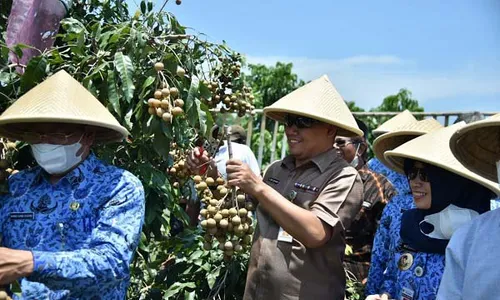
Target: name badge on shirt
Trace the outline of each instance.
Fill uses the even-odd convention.
[[[413,300],[414,298],[414,291],[412,289],[405,287],[403,287],[401,296],[401,300]]]
[[[10,212],[9,218],[12,220],[34,220],[34,213],[32,212],[12,212],[11,214]]]
[[[279,229],[278,237],[278,241],[286,242],[291,243],[293,241],[293,237],[288,233],[281,227]]]

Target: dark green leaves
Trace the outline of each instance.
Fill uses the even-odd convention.
[[[133,77],[134,67],[130,58],[126,55],[121,52],[116,52],[114,58],[114,63],[116,69],[120,75],[120,79],[122,84],[122,88],[123,94],[126,100],[130,103],[134,95],[135,86],[133,82]]]

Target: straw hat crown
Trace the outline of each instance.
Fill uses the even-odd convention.
[[[378,135],[383,134],[389,132],[402,125],[408,123],[412,123],[417,121],[410,111],[408,110],[404,110],[404,111],[398,114],[392,118],[383,123],[378,127],[374,130],[372,131],[374,135]]]
[[[13,131],[11,126],[22,123],[39,123],[43,122],[81,124],[94,126],[96,129],[96,142],[109,142],[123,140],[128,134],[127,130],[119,124],[119,123],[107,109],[85,88],[65,71],[61,70],[30,90],[11,105],[8,109],[4,111],[0,117],[0,135],[4,136],[11,139],[19,140],[23,139],[22,133]]]
[[[418,136],[443,128],[443,127],[439,122],[432,118],[423,120],[408,122],[401,124],[398,128],[395,123],[393,128],[390,132],[383,134],[374,140],[373,149],[375,155],[384,165],[388,166],[390,165],[384,157],[384,151],[392,150],[401,145]]]
[[[353,116],[342,97],[325,74],[321,77],[312,81],[280,99],[269,107],[264,108],[265,115],[275,120],[283,122],[286,114],[294,114],[309,117],[338,127],[337,135],[350,137],[357,136],[362,136],[363,132],[359,129]]]
[[[498,195],[500,195],[500,189],[497,183],[486,179],[470,171],[457,160],[450,149],[449,142],[451,137],[457,129],[461,128],[466,124],[462,122],[440,129],[418,137],[400,146],[393,150],[385,152],[385,158],[390,163],[391,168],[401,173],[404,173],[404,159],[413,159],[428,164],[430,164],[467,178],[484,186]]]
[[[500,114],[496,114],[486,119],[469,124],[457,130],[450,139],[450,147],[456,158],[470,170],[488,179],[495,181],[499,181],[495,165],[500,159]]]

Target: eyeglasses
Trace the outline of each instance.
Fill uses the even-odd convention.
[[[361,141],[342,140],[337,140],[334,142],[334,146],[340,148],[342,148],[350,144],[356,145],[362,143]]]
[[[299,116],[290,115],[286,115],[285,118],[285,124],[288,128],[294,125],[298,128],[300,129],[305,128],[310,128],[315,124],[319,123],[320,121],[311,118]]]
[[[24,132],[22,135],[23,141],[24,141],[30,144],[46,143],[51,144],[64,144],[68,143],[71,138],[75,136],[83,134],[80,132],[76,132],[68,134],[61,133],[41,134],[30,132]]]
[[[406,175],[407,175],[408,180],[414,180],[418,177],[421,181],[425,182],[429,182],[429,178],[428,175],[423,168],[413,168],[408,171]]]

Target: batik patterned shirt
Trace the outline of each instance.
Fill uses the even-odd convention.
[[[390,294],[393,299],[434,300],[436,297],[440,282],[444,269],[444,265],[445,259],[444,255],[438,254],[418,252],[412,250],[403,244],[400,234],[402,211],[395,211],[396,207],[389,204],[398,197],[394,197],[385,208],[380,224],[378,234],[375,239],[372,254],[372,264],[369,275],[366,291],[367,295],[372,294],[379,294],[386,292]],[[411,263],[408,259],[406,268],[401,268],[402,255],[411,256]],[[374,265],[379,266],[385,266],[384,270],[378,270],[372,269]],[[383,256],[376,251],[384,248]],[[412,297],[402,298],[404,295],[413,295]],[[411,195],[404,196],[405,197],[412,199]]]
[[[130,277],[129,266],[138,245],[144,217],[144,192],[141,182],[131,173],[103,163],[91,154],[85,161],[54,185],[49,182],[47,174],[39,167],[19,172],[9,178],[9,194],[0,200],[0,222],[3,246],[8,248],[32,251],[34,259],[34,271],[29,277],[20,279],[22,296],[15,296],[14,299],[125,299]]]

